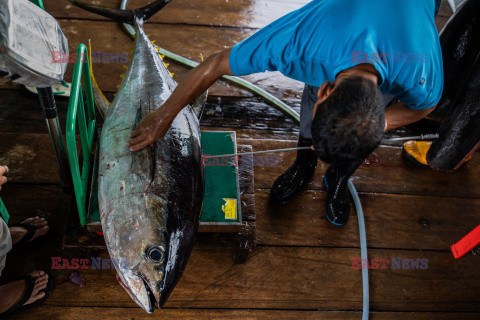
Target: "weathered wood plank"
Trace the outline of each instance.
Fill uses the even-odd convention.
[[[480,216],[478,215],[479,199],[381,194],[359,194],[365,218],[368,246],[376,248],[416,249],[425,250],[449,250],[451,244],[456,243],[474,225],[480,224]],[[305,191],[294,199],[290,204],[283,206],[270,205],[268,201],[269,191],[257,189],[255,193],[257,237],[259,244],[266,245],[349,247],[359,247],[358,223],[357,216],[353,204],[350,218],[347,224],[342,227],[333,226],[324,216],[326,193],[322,191]],[[457,215],[461,213],[461,220]]]
[[[294,1],[276,0],[211,0],[201,1],[175,0],[151,19],[150,23],[192,24],[199,25],[227,27],[255,28],[261,28],[286,14],[307,4],[310,0],[298,0]],[[106,18],[85,11],[76,7],[65,1],[49,1],[45,3],[45,9],[56,18],[90,19],[99,20],[106,20]],[[436,19],[438,27],[442,27],[445,21],[452,13],[445,0],[443,1],[440,10]],[[89,3],[111,7],[119,7],[120,0],[105,0],[103,1],[86,1]],[[136,8],[142,6],[151,1],[139,0],[131,0],[128,4],[127,8]]]
[[[250,309],[254,308],[271,309],[360,310],[362,305],[361,270],[352,268],[352,259],[360,256],[359,249],[270,247],[266,248],[258,248],[251,254],[247,263],[242,265],[232,265],[230,252],[221,246],[202,248],[201,242],[196,244],[183,276],[166,304],[166,308],[235,308]],[[382,311],[427,311],[434,310],[440,312],[480,312],[480,277],[476,267],[478,260],[476,256],[467,256],[455,262],[450,252],[435,252],[370,249],[369,254],[370,259],[385,259],[390,262],[393,256],[405,259],[427,259],[428,269],[424,270],[413,269],[391,269],[391,264],[385,269],[370,270],[371,288],[371,306],[373,310]],[[115,270],[79,270],[86,280],[86,287],[80,288],[70,283],[60,283],[46,304],[54,306],[87,306],[132,307],[136,306],[116,281],[114,276]]]
[[[385,248],[447,250],[450,244],[458,241],[471,226],[480,223],[477,211],[480,200],[436,197],[377,194],[360,194],[366,218],[368,243],[370,247]],[[358,226],[354,209],[348,225],[340,228],[332,227],[324,217],[325,191],[303,191],[291,204],[284,206],[273,206],[268,204],[269,191],[257,189],[251,203],[256,203],[258,243],[268,245],[325,246],[358,247]],[[58,199],[64,194],[58,188],[12,184],[8,183],[2,191],[2,195],[8,208],[18,220],[35,214],[62,215],[67,212],[69,205],[65,203],[57,207]],[[56,175],[56,168],[53,162],[37,161],[34,168],[28,161],[17,167],[10,165],[11,174],[19,174],[10,177],[10,182],[33,181],[47,183],[54,180],[49,178]],[[456,212],[462,212],[462,219],[458,219]],[[45,150],[50,152],[50,147],[47,143]],[[32,174],[32,169],[39,170]],[[45,138],[45,143],[50,142]],[[59,182],[57,177],[54,181]]]
[[[300,319],[311,320],[338,320],[361,319],[361,313],[352,311],[347,312],[337,311],[305,311],[261,310],[236,310],[214,309],[170,309],[166,308],[155,311],[154,315],[149,315],[142,310],[135,308],[101,308],[46,306],[41,306],[32,310],[16,315],[16,319],[21,320],[31,320],[33,315],[37,320],[50,319],[62,320],[91,319],[101,316],[103,320],[116,319],[134,319],[138,320],[149,319],[153,317],[160,317],[164,319],[195,320],[223,320],[227,319],[234,320],[254,319],[265,320],[296,320]],[[402,312],[398,313],[380,312],[372,312],[370,319],[375,320],[398,320],[402,319],[419,320],[449,320],[480,319],[480,315],[470,313],[466,314],[450,313],[410,313]]]
[[[448,5],[447,1],[442,1],[439,11],[437,15],[437,17],[441,17],[443,16],[450,17],[452,14],[452,12],[449,5]]]
[[[309,2],[309,0],[298,0],[294,1],[276,0],[232,0],[228,1],[220,0],[211,0],[196,2],[184,0],[175,0],[152,18],[149,23],[164,23],[187,24],[213,26],[223,26],[249,28],[260,28]],[[106,18],[85,11],[76,7],[65,1],[49,1],[45,3],[45,9],[51,14],[57,18],[90,19],[96,19],[105,20]],[[116,0],[106,0],[104,1],[89,1],[87,2],[110,7],[119,7],[120,1]],[[128,2],[127,8],[137,8],[142,6],[151,1],[139,0],[133,0]]]
[[[353,178],[357,189],[362,192],[377,193],[409,194],[456,197],[479,197],[480,189],[475,182],[474,178],[480,168],[480,155],[475,153],[472,160],[457,172],[452,174],[437,172],[427,168],[422,168],[410,163],[402,157],[400,148],[392,147],[380,147],[357,171]],[[59,183],[58,175],[51,149],[49,138],[47,134],[27,134],[1,133],[0,138],[0,160],[10,166],[12,170],[9,176],[12,182],[29,183]],[[253,163],[255,174],[255,188],[269,189],[277,177],[294,161],[295,151],[289,152],[275,153],[253,156]],[[296,146],[294,141],[282,141],[262,139],[249,139],[239,138],[239,144],[252,144],[255,151],[290,147]],[[308,186],[308,189],[317,190],[324,190],[322,175],[328,166],[319,160],[317,171],[315,176]],[[247,136],[250,132],[244,132],[242,136]]]
[[[47,134],[19,134],[13,133],[11,134],[0,134],[0,164],[8,166],[10,170],[7,177],[11,182],[30,183],[59,183],[59,176],[50,140]]]
[[[233,130],[237,132],[237,137],[258,139],[267,137],[271,139],[286,140],[296,140],[299,129],[297,124],[277,110],[260,99],[253,98],[245,99],[234,99],[211,97],[207,102],[201,121],[202,129],[211,130]],[[47,131],[43,115],[36,96],[24,90],[0,90],[0,132],[46,133]],[[426,120],[388,132],[386,137],[410,136],[436,132],[438,124]],[[68,99],[57,97],[56,102],[61,125],[65,126],[68,104]],[[297,103],[291,105],[299,113],[299,107]],[[109,94],[108,98],[113,99],[113,94]],[[97,123],[101,124],[101,119],[99,118]]]
[[[18,184],[10,182],[2,186],[1,195],[2,199],[11,216],[11,223],[19,222],[28,217],[35,215],[41,215],[54,218],[59,216],[66,217],[68,212],[70,195],[64,192],[59,185],[46,185]]]
[[[402,155],[402,149],[397,147],[379,147],[357,171],[352,178],[358,190],[362,192],[381,193],[408,194],[459,197],[480,197],[480,186],[476,181],[480,167],[480,153],[475,153],[471,161],[454,173],[448,173],[438,172],[431,169],[418,166],[404,159]],[[269,165],[255,166],[255,187],[269,189],[277,177],[285,171],[293,162],[296,155],[295,151],[275,153],[271,155]],[[254,151],[293,147],[297,144],[293,141],[283,141],[264,139],[239,139],[239,143],[252,145]],[[320,189],[324,190],[323,175],[328,165],[319,161],[314,179],[308,184],[308,189]]]
[[[369,245],[373,247],[446,250],[450,244],[456,242],[477,218],[476,209],[479,204],[477,199],[465,199],[410,196],[400,196],[381,194],[361,194],[367,221]],[[298,196],[291,204],[284,206],[268,206],[268,190],[257,189],[255,193],[258,207],[258,238],[260,243],[270,245],[288,245],[357,246],[358,228],[354,211],[346,228],[350,231],[340,233],[325,220],[323,213],[325,197],[324,191],[306,191]],[[51,152],[50,142],[47,135],[28,135],[2,134],[0,140],[0,163],[9,165],[11,170],[9,174],[10,182],[35,183],[59,183],[57,171]],[[257,171],[268,161],[272,162],[277,160],[256,154],[254,164]],[[463,212],[464,217],[461,224],[452,212]],[[408,207],[409,215],[403,214]],[[14,142],[13,147],[7,142]],[[388,229],[383,226],[389,225]]]
[[[44,116],[37,96],[23,88],[19,90],[0,90],[0,132],[23,133],[48,133]],[[63,129],[65,128],[68,99],[62,98],[56,98],[56,104],[59,114],[59,120]]]
[[[252,99],[232,100],[212,97],[207,102],[201,121],[202,127],[211,127],[207,130],[233,130],[237,132],[237,136],[255,138],[264,137],[266,133],[271,137],[277,137],[281,139],[293,139],[298,132],[298,125],[292,120],[287,118],[280,112],[259,99]],[[0,90],[0,132],[5,133],[19,132],[24,133],[48,133],[44,118],[37,96],[30,93],[25,90],[5,90]],[[65,128],[68,105],[68,98],[56,97],[56,104],[59,114],[59,118],[62,128]],[[109,98],[114,98],[110,93]],[[296,111],[300,109],[295,106]]]

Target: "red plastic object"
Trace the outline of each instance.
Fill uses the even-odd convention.
[[[451,250],[456,260],[462,257],[477,246],[480,245],[480,225],[479,225],[459,241],[451,246]]]

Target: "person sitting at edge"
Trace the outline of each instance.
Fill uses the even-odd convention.
[[[48,276],[48,274],[41,270],[36,270],[24,276],[23,279],[7,283],[0,286],[0,320],[8,316],[29,308],[34,307],[44,302],[50,294],[53,287],[53,279]],[[19,247],[29,243],[39,237],[46,235],[49,230],[48,222],[44,218],[36,217],[29,218],[20,223],[8,226],[4,220],[6,217],[4,212],[0,211],[0,278],[5,267],[7,254],[12,248]],[[0,191],[7,180],[8,167],[0,164]]]
[[[223,75],[241,76],[266,71],[279,71],[286,76],[305,83],[301,102],[299,147],[314,145],[314,150],[299,150],[294,164],[274,182],[270,195],[270,202],[276,204],[286,204],[302,189],[313,175],[317,164],[317,157],[330,164],[324,177],[328,192],[326,210],[327,219],[335,225],[346,224],[350,211],[350,202],[347,185],[348,179],[370,153],[376,149],[383,137],[385,131],[418,121],[433,111],[441,97],[443,88],[443,69],[441,48],[434,18],[439,9],[441,0],[406,0],[396,1],[374,0],[314,0],[303,7],[280,18],[237,45],[214,54],[188,73],[161,108],[147,115],[137,126],[128,145],[131,151],[137,151],[151,144],[164,136],[178,113],[191,101],[203,92]],[[385,110],[386,102],[390,102],[394,96],[399,101]]]

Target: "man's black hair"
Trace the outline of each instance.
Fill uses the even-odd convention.
[[[372,152],[377,148],[384,134],[385,118],[381,93],[376,84],[370,80],[360,77],[349,77],[340,82],[328,98],[319,105],[312,123],[312,134],[315,151],[318,157],[323,161],[329,163],[335,163],[366,158]]]

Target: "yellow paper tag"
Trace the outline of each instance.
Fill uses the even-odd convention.
[[[237,210],[236,199],[232,199],[224,198],[222,199],[226,202],[224,203],[226,204],[222,205],[222,210],[225,214],[225,219],[232,219],[236,220],[237,218]]]

